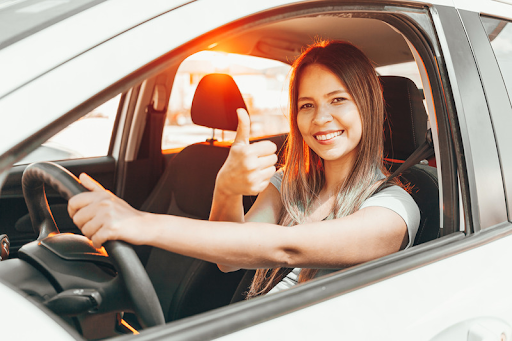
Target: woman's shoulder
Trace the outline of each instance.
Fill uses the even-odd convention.
[[[372,203],[376,202],[380,202],[398,201],[412,204],[417,207],[416,203],[412,197],[405,189],[400,186],[396,185],[392,185],[387,187],[386,187],[371,196],[366,200],[362,204],[361,208],[369,206],[373,206]]]
[[[281,191],[281,186],[284,173],[284,171],[282,167],[281,169],[277,170],[271,178],[270,181],[276,188],[280,193]]]
[[[416,203],[410,194],[403,188],[397,185],[391,185],[374,194],[362,203],[360,209],[375,206],[388,208],[401,216],[405,222],[407,226],[409,234],[409,243],[407,247],[411,245],[415,238],[417,232],[421,217],[420,211]]]

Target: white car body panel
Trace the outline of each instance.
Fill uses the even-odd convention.
[[[40,75],[86,51],[91,48],[164,12],[177,7],[187,2],[182,0],[167,1],[163,0],[146,2],[142,3],[138,1],[111,0],[97,5],[74,16],[70,19],[66,19],[11,45],[0,51],[0,73],[2,77],[0,84],[0,97]],[[37,63],[33,62],[33,54],[37,54]]]
[[[475,12],[479,13],[492,15],[500,17],[509,13],[512,9],[512,1],[508,0],[502,1],[504,0],[453,0],[454,4],[457,8]]]
[[[70,335],[65,329],[48,315],[47,311],[43,311],[18,293],[14,291],[0,282],[0,291],[1,303],[4,308],[0,309],[0,319],[2,327],[2,332],[1,336],[3,340],[42,340],[63,341],[76,340],[75,336]],[[28,322],[30,327],[26,327]]]
[[[512,235],[494,242],[376,283],[372,283],[352,292],[243,330],[221,338],[223,340],[260,340],[264,334],[265,340],[281,340],[285,338],[299,340],[327,340],[331,339],[348,340],[416,340],[457,341],[468,340],[468,330],[479,324],[486,326],[493,323],[488,321],[488,317],[503,321],[500,326],[508,341],[512,336],[512,296],[504,296],[503,292],[509,292],[512,281],[512,273],[510,267]],[[453,332],[450,327],[459,324],[461,326]],[[500,340],[499,336],[488,340]],[[461,322],[470,321],[467,325]]]

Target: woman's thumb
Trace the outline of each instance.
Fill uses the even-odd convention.
[[[237,110],[238,120],[237,133],[234,142],[237,143],[249,144],[250,132],[250,119],[248,114],[246,110],[242,108],[238,108]]]
[[[80,182],[83,186],[91,191],[95,191],[104,190],[104,187],[95,180],[85,173],[81,173],[79,177]]]

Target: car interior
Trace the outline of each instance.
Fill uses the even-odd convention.
[[[188,57],[203,50],[254,56],[291,64],[303,48],[317,39],[337,39],[350,41],[363,50],[374,63],[379,74],[386,104],[385,139],[385,166],[391,171],[395,170],[424,142],[428,128],[437,129],[435,113],[427,112],[424,87],[410,79],[399,66],[417,61],[421,53],[430,53],[420,44],[413,46],[406,33],[386,22],[367,14],[330,13],[304,15],[252,25],[234,30],[218,30],[184,47],[148,77],[121,94],[108,155],[92,158],[55,160],[75,174],[86,172],[110,190],[140,210],[207,220],[209,215],[216,175],[228,155],[231,141],[219,141],[213,137],[184,147],[162,150],[162,135],[166,124],[168,105],[175,76],[181,63]],[[146,246],[134,247],[152,282],[163,310],[166,322],[174,321],[244,300],[244,295],[254,271],[242,270],[225,274],[214,264]],[[194,124],[218,131],[236,131],[237,121],[235,109],[239,107],[249,107],[233,76],[222,73],[203,74],[190,104],[190,119]],[[440,172],[438,168],[442,161],[439,152],[433,157],[409,168],[399,178],[407,187],[421,211],[420,227],[414,242],[415,246],[434,240],[445,233],[439,228],[446,215],[440,208],[446,199],[440,191]],[[11,258],[17,258],[20,247],[38,237],[32,229],[21,187],[21,177],[26,165],[14,166],[2,191],[0,210],[0,232],[8,235],[11,242]],[[61,232],[80,233],[67,215],[66,204],[53,189],[47,189],[47,196],[55,221]],[[278,146],[279,167],[282,163],[287,133],[252,137],[251,141],[270,140]],[[247,213],[256,197],[244,197],[244,208]],[[125,320],[140,329],[135,317],[125,313]],[[418,78],[423,82],[428,81],[415,69]]]

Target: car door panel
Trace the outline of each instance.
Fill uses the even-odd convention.
[[[508,246],[512,239],[512,225],[507,222],[483,231],[471,238],[456,233],[399,253],[327,276],[274,295],[270,295],[201,315],[193,321],[188,321],[189,336],[205,339],[223,336],[222,340],[258,340],[263,335],[270,340],[279,340],[285,337],[301,339],[324,339],[363,340],[385,339],[400,340],[430,340],[449,328],[462,322],[489,316],[496,320],[510,321],[512,298],[502,296],[507,291],[512,276],[508,270],[512,249]],[[179,334],[183,325],[178,323],[168,327],[165,333],[158,334],[158,339],[169,340]],[[494,261],[499,254],[502,259]],[[200,325],[204,328],[194,328]]]

